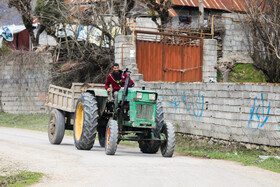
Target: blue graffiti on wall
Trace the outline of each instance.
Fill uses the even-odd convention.
[[[200,119],[203,113],[204,105],[204,95],[201,95],[199,91],[197,95],[198,96],[196,96],[189,98],[188,99],[185,91],[183,93],[182,100],[185,106],[186,111],[189,113],[191,113],[192,112],[196,119]]]
[[[174,105],[175,109],[176,112],[178,108],[178,107],[180,104],[180,98],[179,97],[175,97],[171,100],[173,101],[169,101],[170,105]],[[177,89],[176,91],[176,95],[178,95]],[[171,91],[172,93],[173,95],[173,91]]]
[[[250,110],[250,118],[248,124],[248,128],[251,128],[252,126],[253,121],[255,118],[257,122],[257,126],[256,128],[258,129],[264,126],[264,125],[267,121],[269,117],[270,109],[270,101],[269,103],[267,111],[265,111],[263,95],[263,93],[261,93],[261,104],[256,105],[256,101],[258,98],[257,96],[255,97],[253,105],[251,109]]]
[[[204,98],[203,94],[201,97],[200,92],[198,92],[198,96],[195,98],[195,102],[193,104],[193,111],[195,118],[199,120],[201,117],[203,112],[204,104]]]
[[[191,97],[187,97],[187,95],[185,91],[183,91],[181,99],[179,96],[171,98],[171,101],[169,101],[169,104],[173,107],[175,108],[175,112],[177,112],[177,110],[182,100],[182,104],[183,103],[187,113],[192,114],[193,114],[196,119],[199,121],[203,113],[204,105],[204,95],[200,94],[200,92],[199,91],[197,95],[193,94],[190,95],[192,95]],[[173,95],[178,95],[177,89],[175,93],[171,91]],[[179,111],[180,113],[180,110]]]
[[[190,103],[188,99],[187,98],[185,90],[183,93],[182,100],[185,106],[186,111],[189,112],[190,112],[191,109],[192,107],[191,101]]]
[[[277,124],[278,122],[277,127],[278,131],[280,131],[280,109],[276,109],[278,110],[275,110],[275,113],[276,117],[275,115],[276,119]]]

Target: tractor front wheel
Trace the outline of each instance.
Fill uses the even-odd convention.
[[[57,109],[53,109],[50,114],[50,118],[48,126],[48,134],[49,140],[51,144],[59,144],[61,143],[64,136],[65,128],[65,119],[64,115],[62,111]]]
[[[97,130],[98,122],[98,108],[96,98],[90,93],[84,93],[78,99],[75,113],[74,122],[74,139],[76,148],[80,150],[90,150],[93,146],[95,139]]]
[[[107,125],[105,137],[105,153],[108,155],[114,155],[116,151],[118,142],[118,125],[117,121],[113,120],[109,120],[108,124]]]
[[[175,131],[173,125],[170,123],[164,123],[161,132],[165,135],[166,139],[161,145],[161,153],[163,157],[172,157],[174,152],[175,144]]]
[[[139,147],[142,153],[154,154],[158,152],[160,146],[160,142],[158,141],[152,140],[146,141],[143,140],[138,142],[139,143]]]
[[[160,133],[162,129],[164,122],[164,116],[162,104],[160,100],[157,100],[156,107],[156,127],[157,128],[153,129],[154,136],[158,138],[160,137]],[[139,143],[139,147],[142,153],[147,153],[152,154],[157,153],[161,144],[160,141],[153,140],[145,141],[143,140],[138,142]],[[148,137],[143,137],[146,138]]]
[[[157,100],[156,107],[156,133],[159,134],[162,128],[164,121],[164,114],[162,104],[160,100]]]

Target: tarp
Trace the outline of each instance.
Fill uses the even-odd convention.
[[[8,26],[0,27],[0,47],[1,49],[2,45],[3,38],[8,41],[13,41],[13,34],[19,33],[20,32],[26,29],[25,26],[21,25],[10,25]]]
[[[13,34],[19,33],[20,32],[26,29],[24,25],[11,25],[7,26],[11,31]]]
[[[0,29],[0,33],[1,37],[2,37],[8,41],[13,41],[13,34],[11,30],[7,27],[1,27]]]
[[[89,26],[78,26],[77,33],[78,40],[79,39],[85,40],[89,39],[90,44],[91,43],[95,43],[96,45],[100,45],[101,39],[102,31],[95,27]]]

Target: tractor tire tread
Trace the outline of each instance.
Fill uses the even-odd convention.
[[[154,141],[139,141],[138,144],[139,142],[139,147],[141,152],[143,153],[154,154],[158,152],[160,146],[160,142]]]
[[[84,114],[84,120],[83,125],[82,134],[78,142],[75,138],[75,145],[77,149],[82,150],[90,150],[93,146],[95,139],[97,130],[98,120],[98,108],[96,98],[91,93],[85,92],[87,93],[82,94],[79,99],[77,103],[78,105],[79,101],[83,101],[82,102]]]
[[[166,133],[167,138],[166,143],[166,149],[163,149],[161,146],[161,152],[163,157],[172,157],[174,152],[175,146],[175,131],[174,127],[171,123],[167,122],[168,123],[164,123],[163,128],[164,131],[166,128],[167,135]]]
[[[156,129],[155,133],[159,134],[161,130],[164,123],[164,114],[162,104],[160,100],[157,100],[156,109]]]
[[[48,128],[48,134],[49,140],[51,144],[57,144],[57,145],[61,143],[63,139],[65,131],[65,124],[64,115],[62,111],[57,109],[53,109],[50,114],[50,118]],[[54,135],[51,135],[50,128],[50,123],[53,116],[55,119],[55,130]]]
[[[106,155],[114,155],[117,149],[118,141],[118,125],[117,121],[113,120],[109,120],[108,125],[106,129],[105,142],[105,151]],[[107,148],[107,130],[109,126],[110,130],[109,145]]]

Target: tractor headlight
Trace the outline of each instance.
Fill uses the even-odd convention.
[[[149,94],[149,100],[155,101],[156,99],[156,94]]]
[[[139,92],[137,92],[136,98],[138,99],[142,99],[143,93]]]

